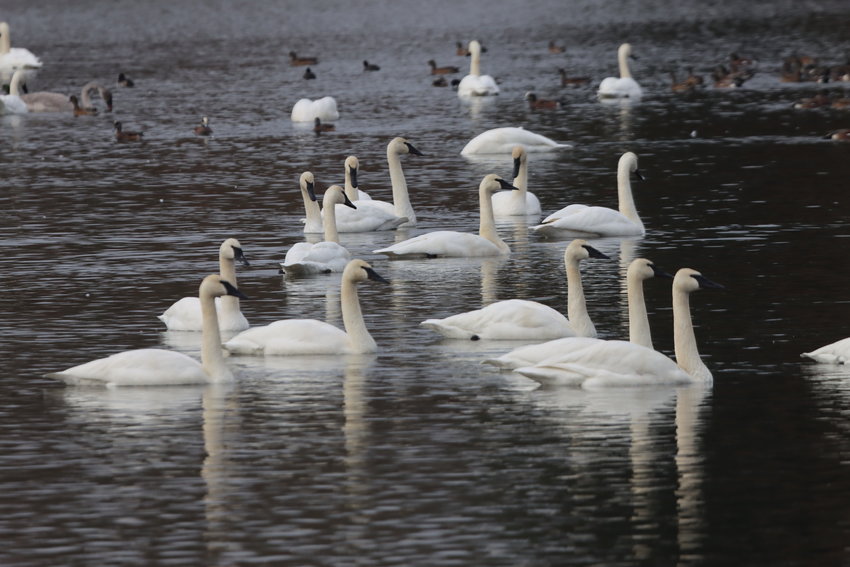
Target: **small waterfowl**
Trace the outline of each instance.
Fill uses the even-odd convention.
[[[565,69],[561,68],[559,70],[560,79],[562,87],[576,87],[588,85],[591,81],[591,77],[569,77]]]
[[[289,51],[290,61],[291,66],[297,66],[314,65],[318,64],[318,59],[315,57],[299,57],[295,51]]]
[[[703,77],[694,74],[692,68],[688,67],[688,75],[685,79],[678,81],[674,71],[670,71],[671,80],[671,90],[674,92],[690,92],[704,85]]]
[[[555,40],[550,40],[548,46],[548,51],[553,54],[557,54],[564,53],[566,47],[556,44]]]
[[[532,110],[551,109],[556,109],[561,107],[561,102],[553,99],[540,99],[532,92],[526,92],[525,98],[528,102],[529,106]]]
[[[456,43],[456,55],[459,56],[464,56],[464,57],[469,55],[469,50],[462,42],[458,41]]]
[[[310,67],[309,68],[308,66],[303,75],[304,80],[309,80],[316,79],[316,74],[312,71]]]
[[[839,141],[850,141],[850,129],[844,128],[846,129],[840,129],[834,130],[826,134],[823,138]]]
[[[428,60],[428,64],[431,68],[431,75],[442,75],[458,73],[460,71],[459,67],[455,66],[446,66],[438,67],[434,59]]]
[[[201,136],[208,136],[212,134],[212,130],[209,124],[208,117],[204,116],[201,121],[199,125],[195,126],[194,131],[195,134]]]
[[[447,87],[449,83],[448,82],[445,78],[441,76],[432,82],[432,86],[439,87]]]
[[[367,60],[363,60],[363,68],[364,72],[370,72],[379,71],[381,67],[375,64],[370,64]]]
[[[121,121],[114,121],[114,129],[115,137],[117,141],[137,141],[141,140],[143,136],[143,132],[128,131],[124,131],[122,125]]]
[[[315,117],[313,131],[318,134],[324,132],[329,132],[335,130],[335,124],[323,124],[319,116]]]
[[[739,88],[748,80],[754,76],[754,70],[746,67],[739,70],[731,70],[723,65],[718,65],[712,73],[715,88]]]
[[[128,77],[123,72],[118,74],[117,84],[121,87],[134,87],[134,81]]]
[[[73,114],[76,116],[93,115],[97,115],[98,112],[96,108],[91,107],[89,108],[85,108],[80,105],[79,100],[76,95],[70,95],[69,100],[73,106]]]

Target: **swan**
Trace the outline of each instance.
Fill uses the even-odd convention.
[[[313,244],[305,242],[297,243],[288,250],[284,260],[280,265],[284,273],[290,276],[337,272],[342,272],[351,257],[349,251],[339,244],[338,232],[336,226],[335,205],[339,203],[355,208],[340,185],[331,185],[325,192],[323,199],[323,217],[324,241]]]
[[[585,388],[630,386],[659,386],[689,384],[695,382],[712,383],[712,374],[700,358],[693,329],[689,303],[690,293],[703,288],[722,288],[719,284],[712,282],[693,269],[683,268],[676,273],[673,282],[673,305],[675,362],[666,356],[652,349],[626,341],[591,339],[572,339],[580,341],[574,344],[570,343],[570,339],[563,339],[561,353],[530,366],[516,368],[515,371],[545,385],[581,386]]]
[[[438,231],[426,233],[395,244],[386,248],[375,250],[374,253],[380,253],[395,258],[471,257],[494,256],[511,253],[508,245],[499,238],[496,230],[492,207],[491,197],[493,192],[499,189],[518,189],[494,174],[489,174],[484,177],[479,186],[480,225],[478,234],[450,231]]]
[[[633,79],[628,66],[628,58],[632,56],[630,43],[623,43],[618,49],[619,77],[607,77],[600,83],[597,94],[600,99],[616,99],[625,98],[639,100],[642,95],[642,90],[638,83]]]
[[[42,63],[38,57],[25,48],[11,48],[10,29],[8,22],[0,22],[0,78],[3,84],[7,83],[16,70],[20,70],[29,75],[36,71],[42,67]]]
[[[485,131],[468,142],[461,151],[461,155],[492,154],[505,154],[512,153],[515,146],[522,145],[527,152],[535,152],[550,151],[573,147],[569,144],[562,144],[542,135],[531,132],[521,127],[501,127]]]
[[[158,317],[170,331],[203,331],[203,321],[201,303],[199,297],[184,297],[173,304],[163,313]],[[215,299],[218,323],[220,331],[239,331],[249,328],[249,323],[241,312],[238,297],[222,297]],[[238,260],[243,266],[249,266],[240,243],[236,238],[228,238],[221,244],[219,252],[219,266],[221,278],[236,287],[237,283],[235,264]]]
[[[496,193],[492,197],[494,217],[540,215],[541,209],[539,200],[535,195],[527,190],[528,171],[527,160],[527,153],[523,147],[517,144],[512,151],[513,167],[513,184],[520,191],[504,191]]]
[[[26,104],[19,95],[19,90],[23,75],[23,71],[19,69],[15,71],[12,75],[9,94],[0,95],[0,111],[4,114],[24,114],[28,113],[28,108]]]
[[[544,235],[556,235],[561,231],[599,237],[639,236],[645,235],[645,229],[636,209],[631,189],[630,176],[633,172],[638,179],[643,180],[638,168],[638,158],[633,152],[626,152],[620,157],[617,174],[619,211],[604,207],[575,204],[567,206],[544,219],[542,224],[533,226],[532,229]]]
[[[344,331],[328,323],[312,319],[300,319],[280,320],[265,326],[251,328],[235,336],[224,344],[224,349],[233,354],[264,355],[314,355],[363,354],[377,352],[377,346],[365,325],[358,297],[357,284],[369,280],[390,283],[372,269],[370,264],[360,259],[353,259],[346,265],[342,275],[341,288],[341,305]]]
[[[21,97],[27,105],[30,112],[38,113],[47,112],[70,112],[75,109],[69,95],[62,93],[46,91],[38,91],[32,93],[22,94]],[[90,96],[91,91],[97,91],[107,106],[106,112],[111,112],[113,108],[112,94],[110,90],[104,87],[96,81],[90,81],[82,87],[78,98],[79,104],[83,109],[93,109],[94,105]]]
[[[480,70],[480,63],[481,45],[476,39],[469,42],[468,50],[471,57],[469,74],[462,79],[458,86],[458,96],[463,97],[499,95],[499,89],[494,79],[489,75],[481,75]]]
[[[659,268],[648,259],[638,258],[631,262],[627,271],[627,295],[629,318],[629,342],[649,348],[653,348],[643,291],[643,282],[651,277],[672,278],[672,276]],[[483,362],[504,369],[513,369],[526,366],[531,366],[564,352],[567,347],[574,347],[580,343],[565,339],[552,340],[544,343],[522,346],[497,358],[484,360]],[[570,319],[574,321],[579,320],[570,311]],[[595,332],[583,336],[596,337]],[[575,287],[568,283],[568,291]],[[581,306],[584,307],[583,296]]]
[[[109,387],[126,386],[153,386],[199,384],[228,381],[234,379],[230,370],[225,366],[214,298],[230,295],[243,299],[247,299],[239,290],[215,273],[204,278],[198,290],[203,319],[201,354],[201,363],[182,353],[159,349],[141,349],[121,352],[58,372],[45,375],[49,377],[59,379],[71,385],[101,385]]]
[[[408,221],[407,217],[399,217],[388,207],[383,207],[375,203],[364,191],[360,191],[357,185],[357,173],[359,166],[359,160],[354,156],[349,156],[345,162],[345,193],[357,208],[352,209],[341,204],[335,206],[337,230],[345,233],[393,230]]]
[[[306,171],[301,174],[299,181],[300,190],[304,204],[306,216],[305,222],[304,233],[323,233],[324,230],[320,208],[315,196],[314,187],[314,176],[310,171]]]
[[[314,100],[303,98],[297,101],[291,112],[291,121],[296,122],[306,122],[313,123],[317,117],[323,122],[331,122],[339,119],[339,114],[336,101],[332,96],[327,96],[320,99]]]
[[[846,364],[850,363],[850,337],[831,343],[811,352],[802,353],[801,357],[809,358],[819,363],[842,364]]]
[[[429,319],[419,324],[449,338],[459,339],[522,340],[548,340],[562,337],[581,336],[596,337],[596,331],[587,313],[579,266],[581,260],[589,258],[609,258],[582,240],[574,240],[567,248],[564,255],[567,276],[569,320],[556,310],[538,302],[518,299],[505,300],[492,303],[481,309],[458,314],[442,319]]]

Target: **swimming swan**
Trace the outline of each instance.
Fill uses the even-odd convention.
[[[575,204],[566,207],[546,217],[541,224],[531,228],[544,235],[556,235],[562,231],[581,235],[605,237],[632,236],[644,236],[645,229],[636,209],[631,188],[630,176],[633,172],[638,179],[643,179],[638,169],[638,158],[633,152],[626,152],[620,157],[617,174],[619,211],[604,207]]]
[[[357,284],[369,280],[390,283],[374,271],[368,263],[360,259],[353,259],[346,266],[342,274],[341,289],[341,308],[345,331],[325,322],[312,319],[300,319],[280,320],[265,326],[252,328],[239,334],[224,344],[224,349],[233,354],[266,355],[286,356],[291,355],[327,355],[373,353],[377,351],[377,346],[365,325],[358,297]]]
[[[846,364],[850,363],[850,337],[849,337],[824,346],[814,351],[800,354],[801,356],[814,360],[819,363],[840,364]]]
[[[304,233],[323,233],[324,229],[320,207],[317,201],[314,190],[314,176],[310,171],[306,171],[301,174],[299,181],[300,190],[304,204],[306,216],[305,221]]]
[[[25,48],[11,48],[10,29],[8,22],[0,22],[0,79],[4,85],[8,82],[16,70],[21,70],[27,75],[31,75],[42,67],[42,63],[38,57]]]
[[[551,151],[559,149],[572,148],[571,144],[562,144],[544,136],[528,131],[521,127],[502,127],[486,131],[478,135],[468,142],[461,151],[461,155],[492,154],[512,154],[514,147],[521,144],[527,152],[534,152]]]
[[[459,84],[457,92],[460,97],[481,96],[499,95],[499,88],[492,76],[480,74],[480,60],[481,48],[480,44],[476,39],[469,42],[468,50],[471,57],[469,74],[464,77]]]
[[[349,156],[345,162],[345,193],[357,208],[352,209],[343,205],[336,205],[336,217],[337,231],[347,233],[393,230],[402,224],[408,221],[407,217],[397,217],[394,212],[373,203],[372,199],[363,191],[358,190],[357,173],[359,166],[359,160],[354,156]]]
[[[541,208],[539,200],[535,195],[527,190],[528,178],[527,153],[523,147],[517,144],[512,151],[513,167],[513,184],[520,191],[504,191],[495,193],[492,198],[494,214],[495,217],[541,215]]]
[[[296,122],[306,122],[313,123],[317,117],[323,122],[330,122],[340,119],[336,101],[332,96],[327,96],[320,99],[314,100],[304,98],[297,101],[291,112],[291,121]]]
[[[163,313],[158,317],[170,331],[203,331],[203,320],[200,297],[184,297],[173,304]],[[238,298],[234,296],[225,296],[215,299],[219,331],[239,331],[249,328],[249,323],[241,311]],[[237,261],[246,267],[250,265],[238,240],[234,238],[228,238],[221,244],[219,252],[219,274],[221,278],[236,287],[237,281],[235,265]]]
[[[641,88],[631,75],[628,64],[628,58],[632,56],[630,43],[623,43],[618,49],[619,77],[607,77],[600,83],[597,94],[600,99],[617,99],[626,98],[635,100],[639,100],[642,96],[642,92]]]
[[[710,384],[713,376],[700,358],[693,329],[689,304],[689,294],[701,288],[718,288],[723,287],[708,280],[695,270],[684,268],[678,271],[673,281],[673,305],[675,362],[666,356],[652,349],[629,342],[582,339],[574,345],[569,344],[569,339],[563,339],[561,354],[544,360],[533,366],[519,367],[515,371],[546,385],[581,386],[585,388],[608,387],[676,385],[698,382]]]
[[[20,86],[23,76],[23,71],[17,70],[13,72],[10,84],[9,94],[4,94],[0,95],[0,113],[5,114],[24,114],[28,113],[28,108],[26,104],[20,96]]]
[[[182,353],[159,349],[141,349],[121,352],[108,357],[92,361],[45,376],[59,379],[71,385],[98,385],[110,387],[123,386],[153,386],[199,384],[233,380],[233,375],[224,363],[214,298],[230,295],[246,300],[242,293],[218,274],[205,277],[198,290],[203,317],[201,353],[201,363]]]
[[[74,106],[68,94],[46,91],[38,91],[21,95],[30,112],[38,113],[47,112],[70,112],[74,110]],[[95,81],[90,81],[81,88],[79,99],[80,106],[84,109],[95,108],[90,96],[90,91],[97,91],[107,106],[106,112],[112,112],[112,92]]]
[[[518,189],[494,174],[489,174],[484,177],[479,186],[480,225],[478,234],[450,231],[439,231],[426,233],[395,244],[389,247],[373,251],[395,258],[473,257],[494,256],[510,253],[510,248],[498,236],[493,215],[491,195],[499,189]]]
[[[401,155],[408,154],[423,156],[423,154],[404,138],[396,137],[388,143],[386,152],[392,189],[393,199],[392,203],[380,200],[371,200],[364,204],[380,208],[398,218],[407,218],[398,227],[402,228],[416,226],[417,221],[416,215],[410,201],[408,188],[401,164]]]
[[[581,260],[589,258],[609,258],[582,240],[574,240],[567,248],[564,255],[567,276],[569,320],[556,310],[539,302],[517,299],[494,302],[481,309],[458,314],[442,319],[428,319],[419,324],[449,338],[457,339],[522,340],[548,340],[562,337],[583,336],[596,337],[596,331],[587,313],[579,266]]]
[[[339,244],[338,232],[336,228],[335,204],[345,204],[350,207],[356,208],[339,185],[332,185],[326,189],[323,199],[323,217],[324,241],[313,244],[306,242],[297,243],[288,250],[284,260],[280,265],[284,273],[289,276],[308,275],[323,273],[342,272],[351,257],[349,251]],[[312,192],[312,184],[307,176],[308,191]]]
[[[656,267],[654,263],[644,258],[638,258],[631,262],[627,271],[627,293],[629,320],[629,342],[652,349],[652,340],[643,292],[643,282],[651,277],[672,278],[671,275]],[[526,366],[532,366],[561,353],[570,345],[574,348],[577,343],[563,339],[556,339],[543,343],[524,346],[513,350],[497,358],[484,360],[483,364],[490,364],[503,369],[513,369]],[[568,284],[568,290],[572,289],[572,285]],[[571,320],[576,318],[570,313]]]

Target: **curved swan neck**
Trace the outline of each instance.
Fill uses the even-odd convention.
[[[416,226],[417,222],[415,213],[410,202],[407,184],[401,164],[400,155],[394,148],[394,144],[390,144],[387,149],[387,158],[392,188],[394,209],[396,217],[407,217],[408,221],[399,226],[404,227]]]
[[[570,323],[577,335],[583,337],[596,337],[597,333],[587,311],[580,270],[580,261],[571,257],[565,257],[565,264],[567,277],[568,295],[568,303],[567,310]]]
[[[636,208],[632,192],[630,176],[631,172],[631,160],[622,160],[618,168],[617,180],[618,188],[618,206],[620,213],[633,222],[642,227],[643,225]]]
[[[492,201],[492,193],[487,189],[483,188],[479,190],[479,207],[480,213],[479,236],[491,241],[499,248],[504,251],[509,251],[508,245],[500,238],[496,229]]]
[[[344,278],[341,287],[341,306],[344,326],[352,352],[357,353],[376,352],[377,345],[365,325],[359,300],[356,283],[350,279]]]
[[[328,196],[328,192],[326,192],[326,196],[323,200],[323,223],[324,241],[339,243],[339,240],[335,217],[335,203]]]
[[[619,72],[620,78],[632,78],[628,64],[629,50],[628,46],[621,46],[618,50],[618,56]]]
[[[9,86],[9,95],[20,96],[20,84],[22,80],[23,75],[21,71],[15,71],[12,76]]]
[[[674,347],[677,365],[690,375],[697,377],[711,377],[710,372],[701,360],[697,347],[691,316],[689,304],[689,293],[685,291],[674,289],[673,294]]]
[[[229,379],[231,375],[225,364],[221,346],[220,333],[214,297],[206,293],[201,293],[199,298],[201,306],[202,318],[202,332],[201,359],[202,367],[212,381],[219,381]]]
[[[629,326],[629,342],[653,349],[651,334],[644,296],[643,281],[638,277],[632,277],[631,274],[627,278],[627,295]]]

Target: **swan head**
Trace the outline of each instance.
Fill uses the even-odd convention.
[[[590,258],[603,259],[610,259],[609,257],[588,244],[587,240],[581,239],[574,239],[568,246],[565,251],[565,263],[569,263],[572,261],[579,261]]]
[[[250,266],[250,265],[245,256],[241,245],[237,239],[233,238],[227,238],[222,244],[220,248],[220,257],[232,261],[239,261],[244,266]]]
[[[299,182],[302,192],[306,192],[310,199],[315,202],[317,199],[314,188],[315,184],[314,180],[314,176],[311,171],[306,171],[301,174]]]
[[[398,154],[402,154],[406,153],[421,156],[425,155],[422,153],[403,137],[396,137],[388,144],[388,150],[391,150]]]
[[[345,193],[343,188],[338,185],[331,185],[325,192],[322,204],[323,208],[332,207],[337,204],[342,204],[356,210],[357,208]]]
[[[681,291],[688,293],[701,289],[725,289],[725,287],[706,278],[698,271],[688,268],[679,269],[674,277],[673,286],[674,291]]]
[[[628,58],[637,59],[632,53],[632,46],[628,43],[624,43],[619,46],[618,51],[618,55],[623,58]]]
[[[359,168],[359,160],[354,156],[348,156],[345,161],[345,170],[346,176],[350,176],[351,184],[354,188],[358,187],[357,176],[357,172]]]
[[[634,174],[637,179],[641,181],[645,180],[638,168],[638,156],[632,152],[625,152],[621,157],[618,165],[621,170]]]
[[[496,174],[488,174],[483,179],[479,186],[479,192],[486,192],[490,194],[494,193],[500,190],[519,190],[519,189]]]
[[[212,274],[204,278],[201,283],[199,289],[199,297],[221,297],[227,295],[235,296],[241,299],[249,299],[245,295],[229,282],[217,274]]]
[[[355,282],[360,282],[370,280],[379,282],[389,284],[390,282],[378,274],[369,263],[361,259],[352,259],[346,266],[343,272],[343,279]]]
[[[666,272],[657,266],[650,260],[643,258],[637,258],[630,263],[627,272],[627,279],[632,280],[643,281],[655,277],[672,279],[673,275]]]
[[[522,145],[517,145],[512,149],[513,169],[512,177],[514,178],[518,177],[520,168],[522,164],[526,163],[527,159],[527,153]]]
[[[471,40],[468,45],[468,56],[474,56],[479,55],[482,51],[481,44],[476,40]]]

